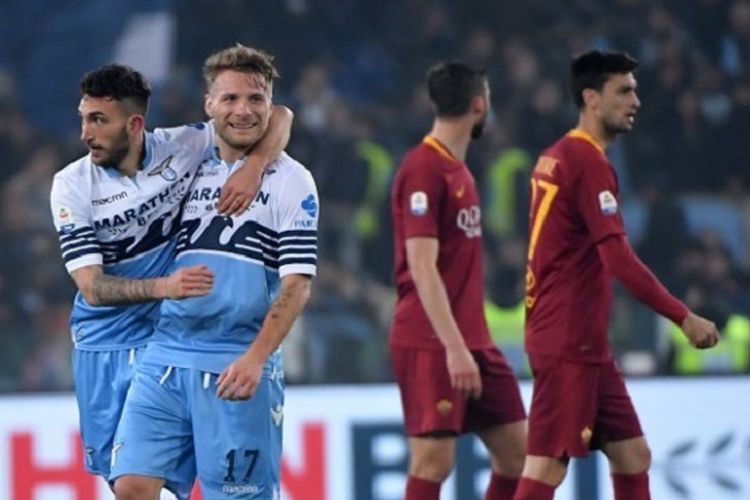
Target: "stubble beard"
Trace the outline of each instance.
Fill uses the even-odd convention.
[[[472,127],[470,136],[472,140],[476,140],[480,138],[483,134],[484,129],[485,125],[485,119],[482,119],[482,120],[478,122]]]
[[[94,163],[98,166],[103,167],[118,167],[127,156],[130,150],[131,145],[127,134],[124,129],[119,136],[115,140],[113,145],[110,149],[110,152],[102,159],[100,163]]]

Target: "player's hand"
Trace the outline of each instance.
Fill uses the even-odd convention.
[[[245,164],[231,175],[222,187],[217,209],[219,213],[228,216],[241,214],[250,206],[260,186],[262,178],[262,170],[252,165]]]
[[[181,268],[165,278],[165,293],[168,298],[173,299],[182,299],[192,297],[203,296],[209,294],[212,290],[214,282],[214,275],[206,265],[197,265],[193,266]]]
[[[719,340],[719,333],[714,323],[691,312],[683,321],[681,328],[683,332],[689,340],[691,345],[699,349],[711,348],[717,344]]]
[[[459,391],[467,397],[477,399],[481,396],[482,386],[481,379],[478,366],[471,353],[465,346],[454,348],[446,350],[446,356],[447,366],[453,388]]]
[[[251,398],[257,389],[263,371],[264,361],[255,359],[248,352],[239,357],[224,370],[217,379],[218,388],[216,393],[219,398],[229,400],[246,400]]]

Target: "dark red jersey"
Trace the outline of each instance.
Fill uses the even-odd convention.
[[[466,165],[454,157],[447,148],[428,135],[423,142],[408,152],[398,170],[393,184],[391,204],[395,239],[395,269],[398,298],[392,324],[390,340],[392,344],[406,347],[438,349],[443,348],[424,310],[408,267],[406,251],[406,239],[413,237],[430,237],[438,239],[439,247],[437,267],[446,289],[454,317],[469,350],[492,347],[484,314],[484,301],[480,202],[474,179]]]
[[[541,154],[532,174],[532,195],[526,288],[526,348],[529,353],[553,355],[580,362],[605,362],[610,354],[607,333],[613,291],[612,280],[597,252],[596,244],[611,236],[625,234],[618,199],[618,186],[615,172],[601,148],[591,136],[580,130],[573,130]]]

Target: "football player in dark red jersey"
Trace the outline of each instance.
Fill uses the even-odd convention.
[[[400,391],[410,449],[409,473],[405,500],[438,500],[441,485],[453,467],[456,437],[465,432],[475,432],[488,448],[493,471],[485,499],[511,500],[522,469],[525,450],[525,414],[516,379],[506,360],[490,339],[484,312],[480,200],[474,179],[465,163],[466,151],[471,140],[480,136],[490,107],[489,87],[484,73],[461,63],[440,63],[428,72],[427,85],[435,113],[433,128],[421,143],[407,153],[396,175],[392,192],[392,209],[395,239],[395,268],[398,296],[390,337],[392,362]]]
[[[586,456],[591,449],[601,449],[609,460],[616,500],[649,500],[648,475],[651,455],[621,374],[610,350],[606,334],[612,297],[612,278],[616,278],[639,300],[680,326],[695,348],[710,348],[719,340],[716,325],[690,312],[685,305],[671,295],[634,253],[626,237],[619,206],[617,177],[604,151],[617,135],[631,130],[640,104],[636,91],[636,61],[627,54],[591,51],[573,60],[571,67],[571,91],[580,112],[578,125],[541,154],[531,176],[532,195],[526,283],[526,347],[534,376],[534,391],[529,419],[528,455],[515,500],[550,500],[566,473],[568,458]]]

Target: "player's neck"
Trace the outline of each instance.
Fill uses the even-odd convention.
[[[607,132],[599,119],[598,119],[590,113],[581,113],[578,124],[576,128],[584,132],[593,138],[594,141],[600,146],[602,150],[606,150],[615,138],[615,136]]]
[[[433,127],[429,134],[431,136],[444,145],[457,160],[465,163],[466,154],[470,140],[471,132],[471,126],[469,126],[460,119],[454,120],[439,119],[434,122]]]
[[[145,156],[144,134],[142,133],[136,136],[131,143],[132,145],[126,155],[116,168],[122,174],[129,177],[135,176],[140,169],[143,160]]]
[[[244,150],[237,149],[231,146],[218,135],[216,137],[216,143],[218,147],[218,153],[220,160],[221,160],[228,164],[232,164],[247,155],[247,152]]]

